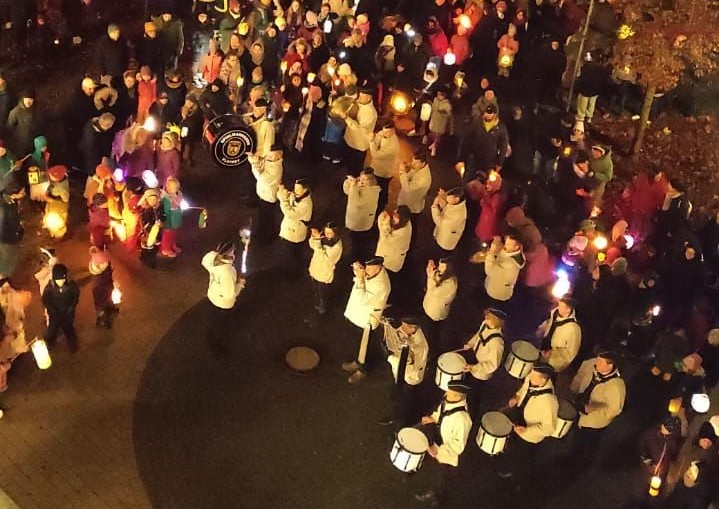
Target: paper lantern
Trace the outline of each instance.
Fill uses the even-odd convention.
[[[66,223],[62,216],[56,212],[49,212],[44,215],[43,219],[43,223],[46,229],[52,234],[56,233],[64,228]]]
[[[674,415],[678,414],[681,409],[682,403],[682,402],[681,398],[672,398],[669,402],[668,408],[668,412],[673,415]]]
[[[600,251],[606,249],[608,245],[608,241],[606,237],[600,235],[595,238],[593,242],[593,246]]]
[[[661,477],[657,476],[652,476],[650,480],[649,489],[648,493],[652,497],[658,497],[659,493],[662,483]]]
[[[459,25],[468,30],[472,28],[471,18],[467,15],[465,14],[461,14],[458,19]]]
[[[656,305],[652,307],[650,311],[653,316],[656,317],[660,314],[661,310],[661,307],[658,305]]]
[[[143,128],[147,131],[151,133],[157,132],[158,124],[156,120],[153,116],[148,116],[143,124]]]
[[[624,40],[627,39],[635,34],[635,32],[632,27],[626,24],[623,24],[618,28],[617,32],[617,36],[620,40]]]
[[[461,71],[457,71],[455,74],[454,78],[454,82],[455,86],[459,89],[462,89],[464,82],[465,77],[465,73]]]
[[[623,237],[625,241],[626,247],[626,249],[630,250],[635,244],[635,240],[632,235],[626,234]]]
[[[311,72],[307,74],[307,82],[311,84],[312,83],[313,83],[316,77],[316,74]]]
[[[119,183],[124,181],[125,177],[124,172],[121,168],[118,168],[114,170],[113,175],[114,180]]]
[[[327,34],[331,33],[333,29],[333,23],[331,19],[327,18],[323,23],[323,32]]]
[[[283,74],[284,73],[288,70],[287,69],[288,65],[286,60],[283,60],[280,65],[280,68]]]
[[[448,49],[445,55],[443,60],[444,64],[450,66],[455,64],[456,62],[456,57],[454,53],[453,53],[451,49]]]
[[[244,84],[244,79],[242,76],[238,76],[237,81],[236,79],[237,86],[241,88]]]
[[[465,172],[466,167],[464,162],[457,162],[455,166],[455,170],[459,173],[460,177],[464,178],[463,177]]]
[[[248,34],[249,30],[249,23],[245,21],[241,21],[238,27],[238,32],[240,36],[245,36]]]
[[[709,396],[705,393],[698,393],[692,395],[691,402],[691,408],[698,413],[705,413],[709,411],[711,405],[711,401]]]
[[[568,275],[564,270],[558,270],[556,274],[557,278],[552,288],[551,292],[553,297],[557,299],[561,299],[570,291],[571,285],[569,280]]]
[[[46,342],[42,339],[37,338],[32,343],[31,348],[37,367],[42,370],[45,370],[51,367],[52,362]]]
[[[142,179],[148,188],[156,188],[159,186],[159,182],[154,172],[150,170],[144,170],[142,173]]]
[[[513,63],[513,55],[509,53],[506,53],[500,56],[499,63],[500,67],[507,68],[511,67]]]
[[[412,106],[412,105],[408,97],[404,93],[397,91],[392,93],[390,100],[390,105],[395,113],[402,115],[408,113]]]
[[[112,290],[111,295],[111,299],[113,304],[116,305],[120,304],[122,301],[122,293],[118,286],[116,287]]]
[[[301,90],[301,92],[304,98],[308,94],[309,90],[309,88],[307,87],[303,87]]]
[[[420,110],[420,117],[421,121],[425,122],[429,121],[430,117],[431,117],[432,107],[430,103],[423,103]]]

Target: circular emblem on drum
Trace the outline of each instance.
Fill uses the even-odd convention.
[[[212,156],[216,164],[225,168],[237,168],[247,160],[247,155],[255,150],[255,135],[253,130],[245,125],[239,118],[231,115],[225,115],[214,119],[209,123],[205,131],[205,140],[209,143]]]

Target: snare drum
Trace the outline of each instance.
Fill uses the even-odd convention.
[[[391,463],[400,471],[409,473],[418,471],[421,465],[426,452],[429,447],[429,443],[427,438],[423,432],[415,428],[408,427],[400,430],[398,433],[390,454]]]
[[[461,380],[464,375],[464,367],[466,364],[464,357],[460,354],[456,352],[446,352],[438,357],[438,359],[435,380],[436,385],[442,390],[447,391],[449,382],[455,380]]]
[[[513,429],[512,423],[506,415],[500,412],[492,411],[484,414],[481,419],[480,428],[476,440],[478,447],[484,452],[490,455],[496,455],[502,453],[505,449],[508,438]]]
[[[559,399],[558,417],[555,429],[551,436],[555,438],[563,438],[568,434],[577,416],[577,412],[574,406],[568,401],[563,399]]]
[[[531,371],[535,362],[539,359],[539,352],[536,347],[527,341],[519,340],[512,343],[510,351],[505,362],[504,366],[509,375],[520,380],[525,378]]]

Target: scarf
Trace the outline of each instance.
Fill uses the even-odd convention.
[[[486,132],[490,131],[499,124],[499,117],[497,116],[492,121],[488,122],[483,120],[483,126]]]
[[[305,110],[301,118],[299,123],[298,128],[297,138],[295,144],[295,149],[299,152],[303,151],[304,142],[304,138],[308,130],[311,120],[311,116],[314,103],[308,93],[308,95],[306,102]]]

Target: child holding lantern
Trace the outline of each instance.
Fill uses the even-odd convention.
[[[160,195],[158,189],[147,189],[139,202],[141,223],[140,224],[140,245],[141,249],[140,258],[142,263],[153,269],[157,267],[157,252],[161,237],[161,229],[166,216],[161,206]]]
[[[432,157],[436,156],[436,153],[443,135],[452,132],[452,105],[449,99],[448,88],[439,88],[431,106],[431,113],[429,121],[429,130],[431,139],[431,143],[429,147],[430,153]]]
[[[89,208],[89,225],[90,241],[92,245],[103,249],[108,242],[108,235],[111,225],[111,220],[108,207],[108,199],[104,194],[96,193],[92,199],[92,203]]]
[[[179,180],[174,177],[169,177],[166,182],[162,195],[161,203],[165,218],[164,227],[160,247],[160,254],[165,257],[171,258],[175,258],[181,251],[177,244],[177,234],[182,225],[182,217],[183,211],[181,206],[183,199]]]
[[[112,328],[112,317],[117,311],[113,298],[113,291],[115,288],[115,284],[113,280],[113,271],[107,251],[91,245],[89,252],[90,252],[89,272],[93,275],[93,285],[92,289],[94,306],[96,314],[96,326],[108,329]]]

